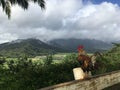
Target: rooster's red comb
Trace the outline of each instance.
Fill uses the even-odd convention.
[[[79,51],[85,47],[83,45],[79,45],[81,46],[78,46],[78,51]]]

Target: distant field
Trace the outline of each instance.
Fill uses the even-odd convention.
[[[53,63],[59,63],[63,61],[66,56],[67,55],[71,53],[61,53],[53,55]],[[38,62],[39,60],[42,64],[43,60],[45,60],[46,56],[37,56],[33,58],[31,58],[33,62]]]
[[[73,54],[71,53],[59,53],[57,54],[52,55],[53,59],[53,63],[59,63],[63,61],[67,55]],[[34,62],[39,62],[43,63],[43,60],[45,60],[46,56],[37,56],[33,58],[27,58],[30,59]],[[16,61],[18,58],[6,58],[6,60],[9,60],[7,61],[12,60]],[[87,54],[91,56],[92,54],[93,53],[89,53]],[[78,53],[73,53],[76,54]]]

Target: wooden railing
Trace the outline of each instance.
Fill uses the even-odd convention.
[[[120,83],[120,70],[116,71],[114,71],[112,72],[99,75],[91,77],[91,78],[83,80],[76,80],[68,82],[63,83],[48,87],[39,89],[37,90],[100,90],[113,85],[119,83]]]

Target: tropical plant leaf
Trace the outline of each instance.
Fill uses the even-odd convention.
[[[18,5],[25,10],[28,9],[29,4],[31,1],[35,3],[39,3],[37,4],[42,8],[40,9],[45,9],[45,1],[43,0],[0,0],[0,6],[2,6],[3,10],[6,14],[8,17],[9,19],[11,16],[11,6],[18,4],[16,5]]]

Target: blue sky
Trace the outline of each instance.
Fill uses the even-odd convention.
[[[111,2],[111,3],[120,5],[120,0],[90,0],[95,4],[99,4],[106,1],[107,2]]]
[[[103,2],[110,2],[111,3],[120,5],[120,0],[83,0],[84,2],[85,3],[89,1],[90,1],[94,4],[101,4]]]

